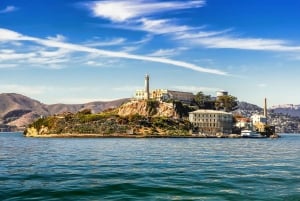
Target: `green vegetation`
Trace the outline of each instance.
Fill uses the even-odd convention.
[[[194,110],[195,109],[193,109],[188,105],[181,103],[183,102],[177,101],[173,101],[173,106],[177,114],[178,114],[180,118],[187,117],[188,117],[189,113],[190,112]]]
[[[98,134],[102,136],[129,135],[139,135],[144,136],[151,135],[188,135],[189,131],[192,127],[190,123],[185,120],[162,117],[143,116],[136,114],[123,117],[119,116],[115,110],[110,110],[97,114],[92,114],[90,110],[84,110],[75,114],[69,113],[43,118],[41,118],[30,125],[24,134],[26,135],[28,130],[31,128],[35,128],[37,132],[43,135],[52,134]],[[150,114],[155,114],[157,101],[148,101],[147,108]]]
[[[237,98],[233,96],[229,95],[219,96],[216,100],[212,100],[211,96],[210,95],[206,95],[202,92],[200,90],[195,96],[194,100],[192,104],[196,105],[199,109],[208,109],[219,110],[223,110],[227,112],[230,112],[236,109],[237,109]]]
[[[211,101],[211,97],[210,95],[206,95],[202,92],[201,91],[197,93],[194,98],[194,104],[198,106],[201,109],[214,109],[209,106],[212,104],[209,104],[213,101]]]
[[[225,95],[223,96],[219,96],[216,101],[215,104],[216,109],[219,110],[223,110],[227,112],[229,112],[235,110],[237,107],[237,98],[233,96],[229,95]]]

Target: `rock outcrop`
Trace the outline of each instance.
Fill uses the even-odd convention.
[[[146,100],[136,100],[123,104],[118,110],[118,115],[123,116],[135,115],[136,114],[144,116],[163,117],[175,118],[178,116],[177,115],[172,103],[158,102],[154,105],[154,112],[151,114],[149,114],[149,106]]]

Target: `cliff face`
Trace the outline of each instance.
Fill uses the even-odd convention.
[[[137,114],[140,115],[145,116],[162,117],[166,117],[173,118],[177,117],[176,111],[174,110],[173,105],[172,103],[158,102],[151,102],[154,104],[150,105],[148,101],[143,100],[140,100],[136,101],[132,101],[122,105],[118,110],[118,115],[121,116],[128,116]]]

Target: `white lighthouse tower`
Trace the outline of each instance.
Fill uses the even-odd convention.
[[[150,78],[148,74],[146,74],[145,77],[145,89],[144,98],[145,100],[149,100],[150,96],[149,84],[149,80]]]

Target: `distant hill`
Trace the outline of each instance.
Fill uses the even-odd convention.
[[[2,127],[6,130],[10,127],[20,128],[25,127],[41,116],[47,116],[67,112],[75,113],[81,110],[86,109],[91,109],[93,113],[97,113],[110,108],[115,108],[128,101],[130,99],[121,99],[112,101],[102,102],[94,102],[83,104],[56,104],[48,105],[20,94],[12,93],[4,93],[0,95],[0,132]]]
[[[75,113],[81,110],[87,109],[91,109],[92,113],[98,113],[110,108],[114,108],[119,106],[125,102],[126,102],[130,99],[128,99],[124,98],[126,99],[121,99],[110,101],[103,102],[99,101],[97,102],[93,102],[82,104],[56,104],[48,105],[47,107],[48,111],[49,109],[50,115],[63,113],[64,112],[68,112]]]
[[[275,113],[286,115],[288,115],[292,117],[300,117],[300,105],[287,104],[285,105],[280,105],[271,107],[271,110]]]
[[[238,102],[238,109],[233,112],[235,114],[240,114],[246,117],[249,117],[253,115],[253,114],[257,114],[262,113],[263,109],[260,107],[256,105],[245,102]]]
[[[41,103],[38,101],[22,95],[13,93],[3,93],[5,94],[0,94],[0,118],[4,118],[17,117],[21,116],[26,113],[28,113],[34,111],[42,115],[47,115],[50,113],[49,112],[46,105]]]
[[[67,112],[76,113],[79,111],[86,109],[90,109],[94,113],[98,113],[110,108],[115,108],[130,100],[128,98],[111,101],[101,102],[94,102],[82,104],[54,104],[48,105],[20,94],[12,93],[4,93],[0,95],[0,131],[8,131],[21,130],[29,124],[33,122],[41,116],[48,116]],[[300,132],[300,105],[287,104],[287,105],[274,106],[268,109],[269,124],[276,125],[276,132],[289,133]],[[238,102],[238,109],[234,113],[240,114],[246,117],[249,117],[254,114],[262,114],[263,110],[262,108],[256,105],[245,102]],[[132,107],[122,107],[121,113],[133,112]],[[166,106],[164,111],[157,111],[166,113],[168,110]],[[138,113],[142,113],[143,109],[140,109]]]

